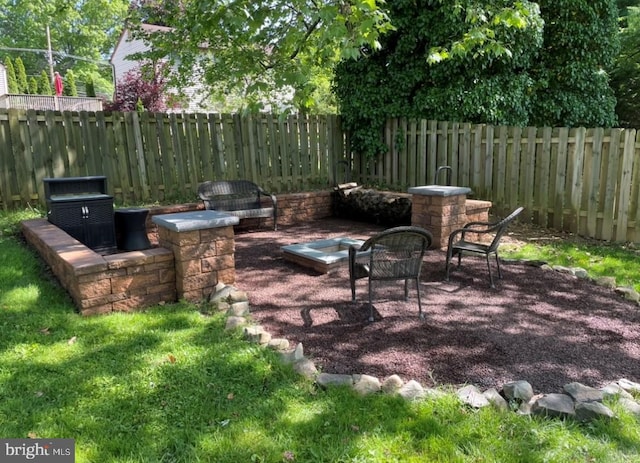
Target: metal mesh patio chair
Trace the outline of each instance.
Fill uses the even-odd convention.
[[[450,263],[451,259],[456,256],[458,257],[458,267],[460,266],[462,254],[469,254],[485,256],[489,275],[490,287],[495,288],[490,262],[490,256],[495,255],[499,279],[502,278],[498,253],[498,248],[501,240],[511,222],[523,211],[524,207],[519,207],[506,217],[499,221],[494,223],[480,222],[472,222],[465,224],[463,228],[455,230],[449,235],[446,262],[446,274],[445,279],[449,282]],[[493,239],[488,244],[481,241],[481,235],[493,235]],[[467,234],[475,234],[476,240],[467,239]]]
[[[408,284],[410,279],[416,282],[420,318],[423,318],[420,296],[420,289],[419,280],[425,251],[429,248],[432,242],[432,236],[430,232],[419,227],[402,226],[388,229],[368,239],[359,247],[352,245],[349,249],[349,272],[352,297],[352,301],[356,302],[355,285],[357,279],[368,278],[368,292],[370,313],[369,318],[370,323],[374,320],[372,303],[373,295],[372,281],[381,280],[404,280],[405,300],[408,300]]]

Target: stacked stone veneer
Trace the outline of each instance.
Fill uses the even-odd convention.
[[[436,186],[413,187],[408,190],[412,195],[412,211],[411,224],[430,230],[433,237],[432,247],[437,248],[447,247],[449,235],[455,230],[461,228],[467,223],[473,221],[487,222],[491,201],[467,200],[467,195],[472,191],[468,188],[464,187]]]
[[[160,246],[171,251],[175,259],[175,285],[178,298],[196,302],[208,298],[219,283],[230,284],[235,283],[235,243],[233,226],[240,222],[237,217],[215,211],[207,210],[154,216],[153,221],[158,227],[158,238]]]
[[[22,231],[28,243],[36,249],[49,266],[62,285],[69,293],[74,303],[83,315],[88,315],[118,311],[128,311],[139,308],[176,300],[174,257],[171,250],[159,247],[141,251],[134,251],[105,256],[96,253],[45,219],[35,219],[22,222]]]
[[[329,217],[332,217],[332,196],[330,191],[315,191],[317,192],[296,193],[277,196],[278,202],[278,225],[291,225]]]

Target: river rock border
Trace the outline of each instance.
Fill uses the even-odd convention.
[[[272,337],[261,325],[251,325],[249,297],[246,292],[238,290],[234,287],[220,283],[212,294],[209,301],[217,310],[225,312],[227,316],[225,330],[243,329],[244,336],[248,341],[270,348],[279,353],[282,361],[292,366],[295,371],[325,389],[334,386],[348,386],[363,395],[375,393],[397,394],[408,401],[415,401],[444,395],[453,392],[463,404],[475,408],[492,406],[501,411],[511,411],[523,415],[537,415],[562,418],[571,418],[586,422],[598,419],[615,419],[615,413],[603,403],[605,399],[617,401],[622,409],[640,419],[640,405],[635,397],[640,397],[640,384],[623,378],[598,389],[575,382],[564,385],[562,393],[535,394],[531,385],[525,381],[515,381],[504,384],[500,390],[493,388],[483,391],[470,384],[456,389],[423,387],[417,380],[404,381],[399,375],[393,375],[383,380],[364,374],[332,374],[319,372],[313,361],[305,356],[302,342],[291,348],[288,339]],[[568,271],[563,268],[546,267],[551,270]],[[569,269],[570,273],[579,276],[581,272]]]

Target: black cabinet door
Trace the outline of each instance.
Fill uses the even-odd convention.
[[[51,203],[48,217],[50,222],[58,227],[79,241],[85,244],[85,231],[86,225],[84,219],[84,211],[82,203]]]
[[[102,200],[85,203],[84,207],[86,208],[85,222],[86,226],[85,233],[85,243],[89,248],[101,250],[116,247],[113,203]]]
[[[116,245],[114,220],[113,199],[101,199],[94,200],[50,202],[49,207],[49,221],[91,249],[101,252],[115,251]]]

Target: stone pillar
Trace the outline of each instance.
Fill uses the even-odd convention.
[[[152,220],[158,227],[158,235],[159,245],[173,251],[175,261],[177,298],[193,302],[197,302],[209,297],[218,283],[233,284],[235,280],[235,265],[234,256],[235,246],[233,226],[238,224],[239,219],[233,215],[211,210],[205,210],[153,216]]]
[[[467,222],[466,209],[466,195],[472,192],[470,188],[464,187],[429,185],[409,188],[408,192],[412,195],[412,215],[411,224],[429,230],[433,236],[432,248],[446,248],[448,243],[448,237],[453,230],[460,228]]]

